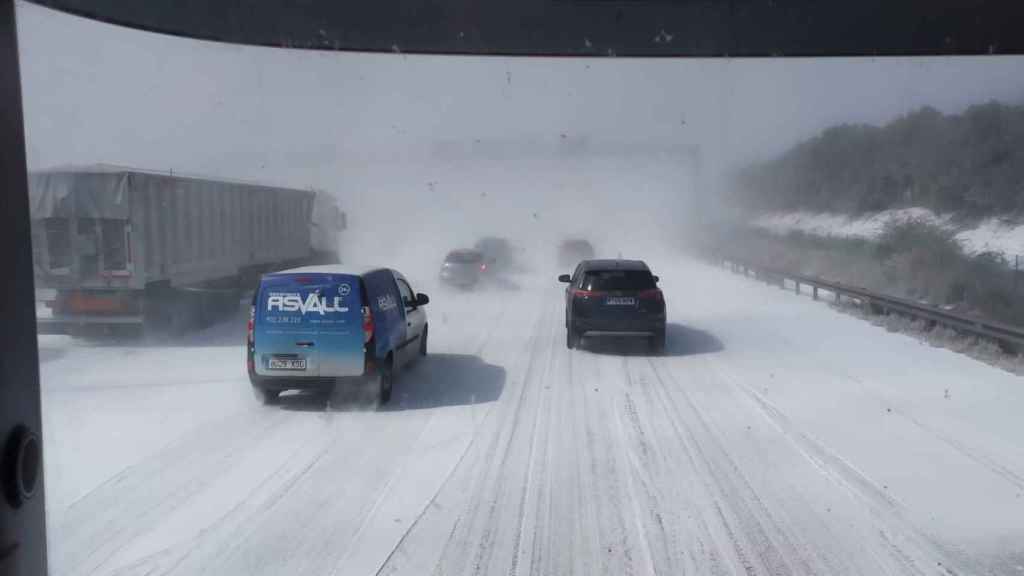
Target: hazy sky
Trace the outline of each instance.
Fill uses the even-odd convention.
[[[460,182],[455,197],[487,187],[500,197],[502,186],[513,180],[520,189],[526,181],[542,197],[552,191],[575,189],[585,198],[594,186],[611,195],[636,188],[671,196],[692,186],[687,150],[698,149],[703,186],[711,188],[714,175],[727,167],[777,153],[828,125],[840,122],[883,122],[925,104],[949,112],[990,99],[1024,102],[1024,58],[671,60],[438,57],[319,52],[231,46],[138,32],[61,14],[20,2],[17,11],[30,167],[103,162],[325,188],[350,197],[370,188],[419,188],[435,194],[449,182]],[[586,184],[573,184],[573,174],[585,178]]]

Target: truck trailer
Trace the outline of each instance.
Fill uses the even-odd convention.
[[[77,335],[115,332],[179,333],[204,326],[237,311],[240,297],[255,286],[261,273],[309,264],[337,262],[338,234],[346,222],[333,197],[321,192],[107,166],[36,171],[28,175],[36,287],[48,294],[44,303],[50,314],[38,314],[39,332]]]

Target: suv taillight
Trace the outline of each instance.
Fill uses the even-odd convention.
[[[653,300],[659,302],[663,302],[663,292],[659,289],[655,288],[642,291],[638,294],[638,298],[646,300]]]
[[[374,320],[370,308],[367,306],[362,306],[363,320],[364,344],[369,342],[372,338],[374,334]]]
[[[254,341],[254,326],[255,310],[255,306],[250,306],[250,315],[247,324],[247,342],[251,345]]]
[[[585,298],[600,297],[604,295],[603,292],[587,290],[579,289],[573,289],[572,293],[575,298]]]

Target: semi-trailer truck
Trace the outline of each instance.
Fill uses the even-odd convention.
[[[39,333],[85,334],[132,331],[178,334],[213,322],[236,311],[243,293],[255,286],[261,273],[307,264],[337,262],[339,234],[347,222],[334,197],[323,192],[109,166],[93,166],[32,172],[29,177],[30,205],[36,287],[47,295],[38,321]]]

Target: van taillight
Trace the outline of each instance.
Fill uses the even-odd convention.
[[[254,342],[254,330],[255,306],[250,306],[250,315],[247,324],[247,340],[250,345]]]
[[[367,306],[363,306],[362,309],[363,317],[363,321],[364,343],[368,343],[373,338],[374,332],[374,320],[370,308]]]

